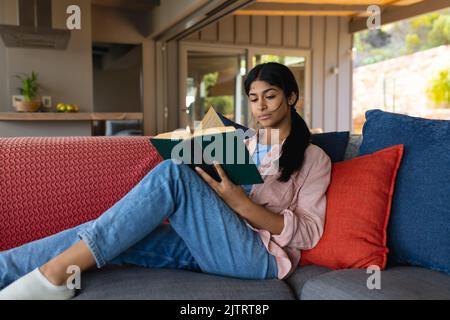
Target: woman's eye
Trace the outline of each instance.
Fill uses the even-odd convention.
[[[266,97],[268,99],[272,99],[276,97],[274,96],[270,96]]]
[[[257,100],[249,100],[253,103],[257,102]]]

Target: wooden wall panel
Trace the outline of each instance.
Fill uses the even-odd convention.
[[[298,47],[303,48],[310,48],[311,46],[311,28],[312,18],[310,17],[297,17],[298,23]]]
[[[251,40],[250,44],[257,45],[265,45],[267,37],[266,36],[266,22],[267,18],[263,16],[252,16],[251,19]]]
[[[282,44],[282,36],[283,32],[282,27],[282,17],[278,16],[269,16],[266,23],[267,23],[266,29],[267,31],[267,44],[273,46],[281,46]]]
[[[349,29],[349,22],[348,18],[340,18],[339,25],[339,45],[338,52],[339,66],[338,89],[337,130],[340,131],[352,130],[352,86],[352,75],[353,71],[352,66],[352,51],[351,51],[353,40],[352,36],[348,33]]]
[[[216,23],[206,27],[206,28],[200,31],[200,37],[201,41],[208,41],[217,42],[217,33],[218,28],[217,23]]]
[[[311,126],[314,128],[323,128],[324,124],[324,84],[325,44],[325,17],[312,17],[312,37],[311,41],[312,57],[312,114],[311,112],[312,122]]]
[[[338,99],[337,92],[337,79],[338,75],[334,73],[338,67],[338,17],[325,17],[325,52],[324,75],[324,85],[323,89],[324,93],[324,104],[323,108],[324,112],[324,122],[323,127],[324,131],[335,131],[337,127],[337,103]]]
[[[240,44],[246,44],[250,43],[251,39],[251,24],[250,17],[248,16],[236,16],[235,23],[236,32],[235,33],[235,43]]]
[[[283,42],[283,46],[288,47],[297,47],[298,35],[297,17],[293,16],[286,16],[288,17],[283,17],[283,32],[282,36]]]
[[[235,39],[235,16],[229,16],[218,22],[218,37],[219,37],[218,41],[222,43],[234,43]]]
[[[311,128],[321,128],[325,131],[338,131],[351,130],[352,125],[351,114],[352,86],[352,65],[350,51],[352,47],[352,35],[348,32],[349,22],[349,17],[322,17],[318,16],[312,17],[301,16],[297,17],[263,16],[230,16],[192,36],[187,40],[211,43],[219,43],[243,46],[267,46],[279,48],[297,48],[311,51],[312,60],[311,85]],[[333,68],[337,68],[338,74],[333,74],[329,71]]]

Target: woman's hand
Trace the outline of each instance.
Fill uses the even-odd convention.
[[[195,167],[196,170],[200,175],[211,187],[215,191],[234,211],[239,212],[239,208],[243,206],[249,199],[244,189],[240,186],[234,184],[228,177],[224,171],[220,164],[219,165],[215,160],[214,165],[221,179],[221,182],[218,182],[214,179],[208,174],[199,167]]]
[[[195,166],[196,170],[201,176],[215,191],[239,216],[247,220],[254,228],[267,230],[272,234],[280,234],[284,228],[284,217],[278,214],[272,212],[262,206],[255,203],[248,197],[244,189],[240,186],[234,184],[228,177],[220,165],[214,161],[214,165],[222,181],[218,182],[200,168]]]

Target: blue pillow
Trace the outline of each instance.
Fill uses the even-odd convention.
[[[338,162],[344,160],[345,152],[348,144],[349,138],[349,131],[345,131],[343,132],[333,132],[318,134],[313,134],[311,142],[316,145],[323,149],[330,158],[332,162]]]
[[[393,145],[404,144],[404,155],[397,177],[388,229],[388,245],[390,249],[390,255],[396,262],[420,266],[444,272],[450,274],[450,121],[442,120],[431,120],[375,110],[366,111],[366,122],[363,128],[363,140],[360,150],[360,154],[369,154]]]
[[[344,160],[345,153],[349,139],[349,131],[345,132],[332,132],[328,133],[316,134],[312,135],[312,143],[322,148],[325,152],[330,158],[332,162],[336,162]],[[218,113],[218,114],[225,126],[232,126],[237,129],[248,130],[248,128],[237,123],[223,116],[222,114]]]

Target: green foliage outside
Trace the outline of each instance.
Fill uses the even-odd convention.
[[[229,116],[234,116],[233,100],[233,96],[222,96],[220,97],[209,97],[205,99],[205,106],[204,113],[205,111],[206,113],[210,106],[214,106],[214,109],[224,115]]]
[[[435,78],[431,80],[428,89],[427,87],[427,92],[429,99],[435,103],[435,107],[439,107],[450,108],[450,69],[445,70],[441,70]]]
[[[205,75],[203,79],[207,93],[206,97],[204,101],[204,113],[206,113],[210,106],[214,106],[215,110],[225,115],[230,116],[234,116],[234,100],[233,96],[209,96],[209,90],[216,85],[218,80],[219,72],[209,73],[209,74]]]
[[[283,64],[286,64],[286,57],[282,56],[274,55],[257,55],[253,57],[253,65],[254,65],[271,62],[275,62]]]
[[[357,56],[355,60],[355,67],[374,63],[394,58],[443,45],[450,45],[450,9],[446,9],[439,11],[383,26],[378,30],[370,31],[368,30],[356,33],[354,39],[354,46],[357,52]]]

